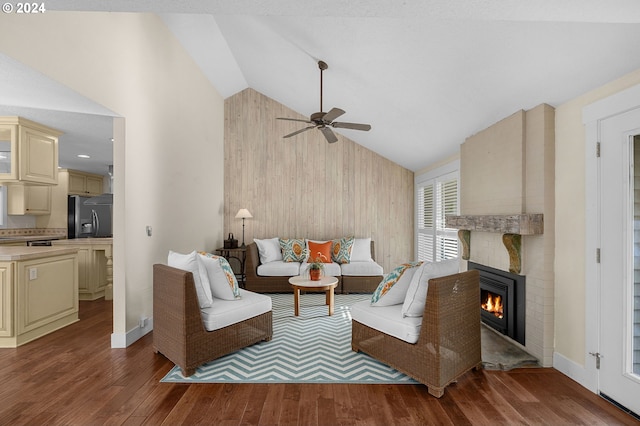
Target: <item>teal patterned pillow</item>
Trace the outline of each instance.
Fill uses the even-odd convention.
[[[225,300],[233,300],[241,298],[240,294],[239,287],[235,274],[227,260],[223,257],[201,251],[197,253],[204,257],[203,262],[208,274],[212,293],[214,297]]]
[[[417,269],[423,263],[422,261],[405,263],[398,266],[385,277],[378,286],[372,295],[371,304],[377,306],[389,306],[403,303],[413,275]]]
[[[280,247],[282,251],[283,261],[286,262],[301,262],[305,260],[306,254],[306,247],[304,239],[279,239]]]
[[[339,264],[345,264],[350,263],[351,251],[354,241],[354,237],[346,237],[338,239],[332,241],[332,257],[333,261]]]

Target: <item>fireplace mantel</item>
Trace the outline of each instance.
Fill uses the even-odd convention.
[[[446,215],[446,228],[458,229],[458,235],[463,247],[463,251],[462,258],[466,260],[470,259],[470,249],[471,231],[501,233],[503,242],[509,254],[510,264],[509,271],[518,275],[521,271],[521,235],[536,235],[543,234],[544,229],[543,222],[543,214],[515,214],[513,215],[462,215],[458,216]]]

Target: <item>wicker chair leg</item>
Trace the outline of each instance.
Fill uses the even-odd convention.
[[[442,388],[428,387],[428,393],[437,398],[439,398],[443,396],[444,392],[444,388]]]
[[[186,368],[181,368],[182,375],[185,377],[188,377],[194,374],[196,370],[196,368],[190,368],[184,369]]]

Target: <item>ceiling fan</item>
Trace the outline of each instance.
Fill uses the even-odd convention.
[[[296,121],[310,124],[312,125],[283,136],[288,138],[309,130],[317,128],[322,132],[328,143],[336,143],[338,139],[330,127],[351,129],[358,130],[367,131],[371,129],[370,124],[365,124],[341,122],[335,122],[334,120],[344,114],[344,110],[337,108],[332,108],[328,113],[322,112],[323,101],[323,86],[322,73],[329,67],[324,61],[318,61],[318,65],[320,70],[320,112],[313,113],[308,120],[278,117],[277,119],[282,120]]]

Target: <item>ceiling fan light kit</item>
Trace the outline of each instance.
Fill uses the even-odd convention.
[[[318,129],[321,131],[328,143],[333,143],[338,141],[337,137],[330,127],[350,129],[365,131],[371,130],[371,126],[367,124],[340,122],[334,122],[334,120],[343,115],[345,111],[339,108],[333,108],[328,112],[323,112],[323,71],[328,69],[328,65],[323,61],[319,60],[318,65],[320,72],[320,112],[312,113],[309,120],[277,117],[278,120],[296,121],[311,124],[311,125],[286,135],[282,138],[288,138],[296,135],[311,129]]]

